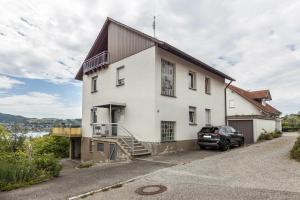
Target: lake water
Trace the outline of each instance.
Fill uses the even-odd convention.
[[[49,132],[28,132],[26,135],[26,136],[31,137],[37,137],[49,134]]]

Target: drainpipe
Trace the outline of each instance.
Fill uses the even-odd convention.
[[[228,125],[227,116],[227,97],[226,90],[233,81],[231,79],[230,81],[226,86],[224,90],[225,104],[225,125]]]

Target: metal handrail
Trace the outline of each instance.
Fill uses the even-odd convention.
[[[106,136],[115,137],[123,141],[130,149],[130,153],[134,154],[134,144],[135,138],[133,134],[127,129],[125,127],[118,123],[94,123],[92,124],[93,128],[93,137],[101,136],[100,137]],[[121,136],[117,136],[112,135],[112,130],[113,126],[115,126],[119,129],[123,130],[123,134],[124,133],[126,134]],[[98,126],[103,127],[105,127],[104,133],[97,134],[96,130],[94,129]],[[126,141],[124,137],[122,137],[122,136],[129,137],[131,140],[131,144],[130,144]],[[106,132],[108,127],[108,135]]]
[[[96,68],[100,66],[102,66],[106,64],[109,64],[109,53],[108,51],[104,51],[86,60],[82,65],[83,65],[84,73],[85,73]]]

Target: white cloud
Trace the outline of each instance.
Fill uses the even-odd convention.
[[[56,83],[63,83],[72,81],[83,60],[96,37],[106,17],[110,16],[140,30],[152,35],[152,18],[155,13],[157,20],[157,36],[207,63],[212,65],[237,79],[236,84],[247,89],[253,89],[270,88],[274,104],[285,113],[290,112],[297,112],[300,108],[299,98],[300,94],[300,33],[300,25],[297,21],[300,17],[300,2],[296,0],[285,1],[279,0],[226,1],[220,0],[192,0],[188,2],[184,0],[145,1],[127,0],[108,1],[100,0],[91,2],[82,0],[53,0],[49,1],[29,0],[25,1],[11,0],[4,0],[0,9],[0,65],[0,73],[20,77],[47,79]],[[291,90],[293,95],[282,95]]]
[[[36,92],[31,92],[26,94],[20,95],[15,95],[7,96],[0,98],[0,108],[1,112],[6,113],[19,115],[23,115],[27,117],[44,118],[44,117],[57,118],[81,118],[81,105],[68,105],[64,104],[62,99],[57,95],[52,95],[44,93]]]
[[[0,75],[0,89],[10,89],[12,88],[16,85],[24,84],[24,83],[18,80],[10,78],[6,76]]]

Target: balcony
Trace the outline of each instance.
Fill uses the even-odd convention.
[[[109,53],[108,51],[104,51],[100,53],[91,58],[90,58],[83,63],[83,70],[85,74],[98,68],[104,67],[104,66],[109,64]]]
[[[59,136],[72,137],[81,137],[81,128],[59,127],[55,127],[53,128],[52,129],[51,134],[55,136]]]

